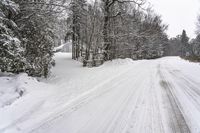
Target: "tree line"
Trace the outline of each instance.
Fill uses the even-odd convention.
[[[165,55],[166,47],[168,40],[167,34],[165,32],[168,26],[163,23],[161,17],[154,12],[150,7],[145,7],[145,0],[139,0],[135,1],[131,0],[95,0],[93,4],[89,4],[84,0],[72,0],[71,5],[71,13],[69,17],[72,26],[70,31],[69,31],[72,35],[72,58],[76,60],[81,59],[83,60],[83,64],[91,66],[99,65],[105,61],[120,58],[147,59],[157,58]]]
[[[182,34],[175,36],[177,37],[171,38],[170,37],[167,47],[166,55],[169,56],[179,56],[183,58],[188,59],[192,61],[200,61],[200,31],[199,33],[200,27],[197,26],[200,24],[200,20],[198,20],[197,25],[196,37],[192,39],[189,38],[185,30],[182,31]]]
[[[190,42],[185,30],[182,35],[169,39],[166,33],[167,25],[163,23],[161,16],[157,15],[145,2],[144,0],[94,0],[92,3],[85,0],[14,0],[0,0],[0,70],[3,72],[10,72],[14,73],[27,72],[30,76],[47,77],[50,73],[50,69],[55,65],[55,61],[53,59],[54,52],[54,47],[59,46],[62,42],[60,41],[72,41],[72,59],[82,61],[84,66],[98,66],[106,61],[118,58],[147,59],[153,59],[168,55],[188,56],[189,55],[199,56],[200,37],[199,30],[197,30],[198,36]]]

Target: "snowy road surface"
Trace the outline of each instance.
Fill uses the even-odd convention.
[[[80,63],[70,60],[69,54],[57,54],[56,59],[57,65],[53,70],[52,78],[44,82],[43,87],[34,92],[30,92],[30,96],[23,97],[8,107],[0,109],[0,133],[191,133],[200,133],[200,64],[190,63],[177,57],[169,57],[153,60],[133,61],[129,59],[121,60],[120,59],[106,63],[102,66],[97,68],[82,68]],[[47,88],[45,89],[45,84]]]

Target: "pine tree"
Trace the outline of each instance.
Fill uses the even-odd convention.
[[[182,53],[181,51],[181,56],[185,56],[189,54],[189,39],[187,35],[185,30],[183,30],[181,37],[182,48],[181,49]]]
[[[193,41],[192,46],[192,50],[193,56],[199,57],[200,59],[200,35],[197,35],[195,39]]]
[[[19,3],[21,12],[18,16],[17,23],[21,29],[20,34],[22,35],[23,41],[23,46],[25,50],[26,51],[24,51],[28,66],[26,71],[29,75],[41,77],[42,76],[47,77],[49,74],[53,63],[54,65],[53,54],[53,49],[55,45],[55,38],[54,27],[56,18],[55,14],[54,7],[49,5],[45,0],[41,0],[38,2],[30,3],[28,0],[27,2],[19,1]],[[45,3],[41,5],[40,3]]]
[[[18,32],[18,27],[13,20],[15,20],[14,19],[18,13],[18,5],[12,1],[10,0],[1,0],[0,3],[0,70],[9,72],[18,73],[24,71],[25,71],[25,60],[23,57],[23,48],[21,47],[21,43],[17,36],[19,31]]]

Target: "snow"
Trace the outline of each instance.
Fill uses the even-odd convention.
[[[56,51],[61,51],[66,44],[63,44],[57,47],[55,47],[53,51],[58,52]]]
[[[56,52],[68,52],[72,51],[72,42],[70,41],[64,43],[62,40],[62,44],[60,46],[56,47],[55,47],[53,51]]]
[[[56,67],[53,68],[51,77],[47,80],[43,79],[37,80],[24,74],[16,75],[2,75],[0,78],[0,133],[90,133],[142,133],[146,132],[151,133],[170,132],[185,132],[200,133],[200,80],[198,76],[200,75],[200,65],[197,63],[192,63],[184,60],[178,57],[169,57],[153,60],[146,60],[134,61],[130,59],[119,59],[106,62],[102,66],[94,68],[83,68],[81,63],[71,60],[71,53],[55,53]]]
[[[11,74],[4,74],[4,76],[1,76],[0,79],[0,85],[1,83],[0,92],[0,108],[7,106],[11,104],[17,99],[21,97],[21,96],[25,94],[25,88],[28,88],[28,84],[33,84],[34,81],[35,83],[35,79],[28,77],[27,74],[20,74],[15,76]]]

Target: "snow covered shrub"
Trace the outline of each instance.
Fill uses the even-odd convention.
[[[17,39],[18,28],[13,19],[17,14],[18,12],[18,7],[15,3],[10,0],[1,0],[0,3],[0,70],[4,72],[5,71],[9,72],[18,73],[25,70],[25,61],[22,55],[23,51],[23,49],[21,46],[21,44],[18,38]]]

